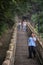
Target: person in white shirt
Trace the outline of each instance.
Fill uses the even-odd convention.
[[[19,22],[18,25],[18,29],[21,30],[21,22]]]
[[[26,31],[26,25],[27,25],[26,21],[23,21],[23,30]]]

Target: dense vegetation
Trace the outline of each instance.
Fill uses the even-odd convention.
[[[32,2],[34,2],[33,6],[34,5],[35,8],[35,13],[32,14],[31,19],[33,22],[35,22],[35,25],[38,26],[38,31],[39,33],[43,33],[43,0],[32,0]],[[35,5],[34,5],[35,4]]]
[[[14,23],[14,19],[13,21],[14,15],[14,4],[12,0],[0,0],[0,35],[1,33],[2,32],[6,30],[4,29],[11,28]]]
[[[33,24],[34,22],[40,33],[41,32],[42,34],[43,30],[43,0],[0,0],[0,32],[3,31],[5,31],[3,30],[9,27],[10,29],[14,23],[14,16],[17,15],[20,17],[24,16],[28,16],[28,17],[32,22]]]

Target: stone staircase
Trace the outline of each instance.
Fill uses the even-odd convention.
[[[20,31],[18,31],[17,34],[17,39],[16,48],[16,52],[15,61],[14,65],[39,65],[35,57],[35,59],[28,59],[28,52],[27,39],[27,33],[22,30]]]
[[[33,59],[28,59],[28,51],[27,40],[28,36],[32,33],[30,32],[33,32],[37,35],[34,31],[34,30],[30,25],[29,23],[27,26],[27,32],[22,30],[17,30],[17,27],[15,27],[13,33],[11,41],[9,46],[9,50],[7,51],[6,52],[6,57],[2,65],[40,65],[40,63],[38,61],[40,60],[42,65],[43,65],[43,45],[41,46],[40,41],[37,36],[37,45],[38,43],[37,48],[38,51],[36,51],[37,53],[37,57]],[[27,35],[27,33],[28,33],[28,34]],[[40,50],[39,51],[39,49],[40,49]],[[39,54],[39,52],[40,52],[40,53]],[[40,56],[41,56],[41,57],[40,58]]]

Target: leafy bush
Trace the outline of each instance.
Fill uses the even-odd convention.
[[[38,17],[37,12],[35,15],[34,13],[31,17],[32,22],[37,23],[38,21]]]

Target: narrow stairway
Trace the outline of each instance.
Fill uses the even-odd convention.
[[[39,65],[36,59],[28,59],[28,52],[27,39],[27,33],[22,30],[20,31],[18,31],[17,34],[17,42],[16,46],[17,44],[16,48],[16,52],[15,61],[14,65]]]

